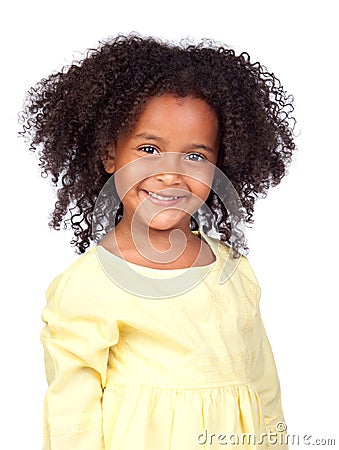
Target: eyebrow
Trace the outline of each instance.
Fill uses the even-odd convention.
[[[163,138],[156,136],[152,134],[146,133],[141,133],[136,135],[136,138],[140,138],[150,140],[159,141],[165,143],[167,143]],[[193,149],[203,149],[212,153],[216,152],[215,151],[213,148],[207,145],[203,144],[191,144],[190,148]]]

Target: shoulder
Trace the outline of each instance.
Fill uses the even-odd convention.
[[[41,318],[48,326],[43,333],[44,337],[55,336],[59,339],[68,339],[76,336],[81,337],[88,336],[92,333],[93,339],[103,338],[115,344],[118,331],[115,310],[111,303],[112,295],[106,295],[106,291],[102,287],[102,279],[104,275],[96,258],[95,246],[73,262],[51,282],[46,292],[46,303],[41,314]]]
[[[75,290],[76,292],[85,291],[93,284],[93,280],[100,271],[94,248],[90,248],[87,252],[80,256],[53,279],[46,291],[46,295],[47,301],[53,297],[58,296],[63,292],[66,292]]]
[[[247,256],[241,254],[238,258],[234,258],[232,249],[229,245],[217,238],[205,234],[203,235],[215,254],[218,261],[221,275],[221,281],[226,282],[229,278],[234,283],[241,283],[245,288],[251,292],[251,296],[253,296],[258,300],[261,294],[261,288],[251,264]]]

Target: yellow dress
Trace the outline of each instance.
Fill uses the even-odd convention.
[[[229,247],[208,236],[203,235],[216,257],[216,261],[208,266],[188,269],[163,270],[144,267],[123,261],[98,244],[82,255],[52,282],[46,293],[47,303],[42,315],[45,325],[41,337],[45,353],[46,374],[49,387],[45,398],[44,417],[45,427],[43,450],[188,450],[232,448],[286,448],[280,434],[283,424],[279,382],[272,352],[263,327],[259,309],[260,287],[246,257],[242,256],[231,276],[222,278],[229,255]],[[179,286],[181,280],[199,280],[185,290],[181,287],[171,296],[162,295],[158,286],[171,287]],[[146,295],[140,296],[133,292],[137,289],[132,272],[141,278]],[[153,281],[157,283],[158,298],[151,294]]]

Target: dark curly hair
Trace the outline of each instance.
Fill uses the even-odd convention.
[[[247,252],[244,236],[237,225],[242,218],[247,223],[253,223],[254,203],[259,196],[266,197],[268,188],[278,185],[287,172],[287,168],[296,147],[293,138],[294,120],[293,115],[293,97],[285,92],[279,80],[260,63],[251,63],[247,52],[237,56],[233,50],[209,40],[203,40],[196,44],[186,41],[175,44],[152,37],[143,37],[134,33],[127,36],[120,35],[100,43],[97,49],[88,50],[83,59],[68,66],[42,80],[29,90],[21,116],[23,129],[20,133],[30,142],[30,149],[38,152],[42,176],[51,176],[52,183],[57,187],[57,200],[48,226],[58,230],[62,221],[66,229],[69,223],[75,234],[70,244],[77,247],[78,253],[84,253],[94,238],[92,234],[93,211],[99,194],[111,175],[105,172],[102,160],[107,155],[109,145],[133,127],[147,99],[153,96],[169,93],[181,97],[192,95],[207,102],[217,114],[219,125],[219,150],[217,166],[230,180],[240,199],[244,218],[230,213],[213,190],[206,201],[221,239],[235,249],[234,256],[239,257],[238,251]],[[123,216],[121,203],[116,222]],[[210,226],[212,217],[208,218],[205,232]]]

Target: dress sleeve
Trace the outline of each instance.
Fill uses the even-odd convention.
[[[99,450],[104,449],[104,441],[102,427],[102,410],[101,403],[103,388],[105,387],[109,348],[118,342],[118,331],[117,322],[111,321],[111,315],[100,302],[100,297],[83,277],[72,274],[60,274],[51,284],[46,292],[47,304],[42,313],[42,320],[46,323],[40,336],[44,349],[46,375],[48,386],[44,406],[44,441],[43,450]]]
[[[280,384],[273,355],[266,333],[259,308],[254,322],[252,345],[250,373],[251,380],[258,394],[263,412],[265,421],[266,430],[279,435],[281,431],[284,431],[285,425],[282,408],[281,397]],[[274,440],[274,435],[271,439]]]
[[[252,325],[247,333],[248,347],[250,358],[250,371],[249,375],[253,385],[258,395],[265,423],[264,429],[267,434],[266,447],[273,450],[287,450],[285,435],[286,427],[282,408],[281,397],[280,383],[272,350],[264,326],[260,309],[261,288],[249,263],[246,260],[246,273],[250,294],[253,314],[252,319]]]

